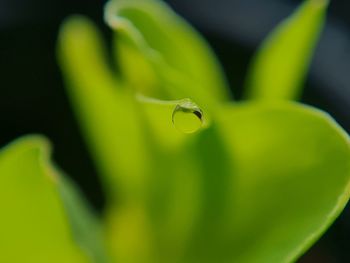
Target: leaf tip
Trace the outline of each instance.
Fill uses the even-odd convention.
[[[315,8],[323,9],[328,7],[328,6],[330,2],[330,0],[309,0],[310,4]]]
[[[50,142],[45,136],[41,135],[34,134],[32,135],[26,135],[22,137],[17,139],[6,146],[5,149],[10,148],[15,148],[19,150],[25,149],[26,150],[36,150],[41,154],[50,154],[51,150],[51,144]]]
[[[63,41],[63,43],[67,40],[75,39],[79,39],[87,34],[91,31],[91,27],[93,26],[91,22],[87,17],[80,15],[71,15],[63,21],[60,27],[59,34],[59,39],[62,44]]]

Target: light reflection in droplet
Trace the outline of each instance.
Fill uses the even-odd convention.
[[[203,121],[203,114],[201,109],[195,104],[191,101],[190,100],[186,100],[176,105],[172,115],[172,121],[176,128],[180,131],[186,133],[193,133],[197,131],[202,127]]]

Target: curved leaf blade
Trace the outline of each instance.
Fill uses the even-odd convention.
[[[348,135],[326,114],[313,108],[294,104],[281,103],[273,105],[263,104],[251,104],[225,108],[220,122],[225,140],[229,146],[234,169],[231,185],[231,208],[230,225],[227,229],[227,236],[228,243],[226,247],[231,246],[232,250],[222,251],[221,255],[225,255],[228,251],[232,251],[231,257],[237,262],[292,262],[310,247],[336,218],[342,210],[350,197],[350,141]]]
[[[1,262],[75,262],[90,262],[89,258],[79,247],[74,241],[63,204],[57,187],[57,183],[60,179],[57,174],[49,167],[48,160],[49,145],[45,139],[35,136],[21,138],[6,147],[0,152],[0,205],[2,212],[0,219],[0,246],[1,250],[0,257]]]
[[[58,54],[61,66],[67,85],[67,90],[85,136],[90,147],[90,151],[93,156],[104,180],[105,186],[112,200],[118,195],[118,198],[134,198],[131,193],[143,193],[142,189],[149,164],[146,145],[143,130],[143,123],[139,116],[138,108],[134,94],[131,90],[126,90],[114,76],[107,64],[106,53],[98,29],[87,19],[83,17],[72,17],[62,26],[59,38],[59,50]]]
[[[300,97],[301,87],[304,81],[312,56],[314,50],[324,24],[326,9],[328,5],[328,0],[306,0],[293,14],[277,26],[264,42],[254,58],[247,80],[247,98],[262,100],[292,100]]]
[[[131,83],[140,78],[140,70],[149,72],[148,76],[142,78],[142,83],[152,86],[159,91],[145,95],[166,99],[180,99],[188,96],[203,105],[226,100],[228,91],[225,81],[217,61],[207,44],[195,30],[181,18],[174,13],[166,4],[159,1],[142,1],[138,0],[118,1],[113,0],[107,3],[105,10],[105,20],[118,34],[116,38],[117,56],[121,68],[125,73],[127,80]],[[168,97],[159,97],[159,93],[164,96],[164,92]],[[157,78],[160,83],[154,83]]]

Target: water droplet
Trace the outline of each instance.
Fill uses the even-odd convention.
[[[195,132],[202,127],[203,119],[203,114],[201,109],[194,103],[191,100],[187,99],[176,105],[172,115],[172,121],[176,128],[182,132],[187,133],[193,133]]]

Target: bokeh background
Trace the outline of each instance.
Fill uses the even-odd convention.
[[[92,0],[0,0],[0,147],[21,135],[31,133],[45,134],[54,144],[54,159],[80,186],[97,211],[102,211],[104,204],[104,198],[97,175],[81,136],[64,90],[62,79],[55,57],[58,28],[63,19],[71,14],[78,13],[87,15],[97,23],[105,35],[107,41],[111,40],[111,33],[102,21],[102,12],[104,1]],[[284,0],[168,0],[167,2],[179,13],[194,25],[207,39],[219,57],[236,98],[240,98],[245,74],[253,53],[266,35],[278,22],[289,14],[302,1]],[[350,133],[350,0],[332,0],[329,10],[327,23],[313,61],[306,83],[302,100],[306,103],[316,106],[327,111]],[[319,263],[350,262],[350,205],[316,245],[300,259],[300,263],[315,262]]]

